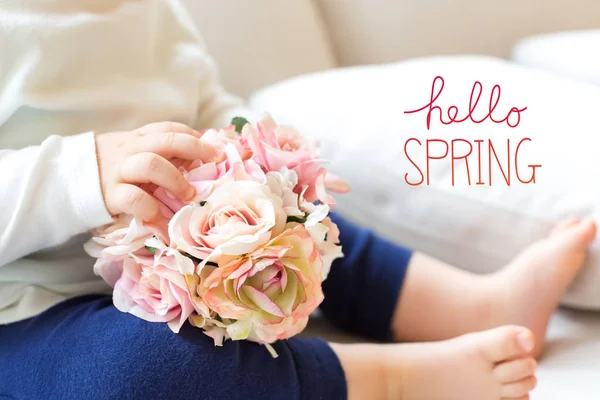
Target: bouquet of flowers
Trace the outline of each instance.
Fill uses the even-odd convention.
[[[206,130],[200,139],[221,149],[224,155],[219,161],[179,163],[178,168],[196,190],[195,198],[189,203],[181,202],[163,188],[152,189],[154,195],[161,203],[161,213],[169,224],[150,224],[139,221],[130,215],[119,215],[111,224],[93,231],[94,236],[86,245],[87,252],[97,259],[93,271],[113,287],[113,302],[118,309],[150,322],[165,322],[176,333],[186,321],[199,328],[219,346],[226,340],[248,340],[264,344],[275,355],[269,343],[296,335],[305,328],[309,316],[323,300],[322,281],[326,279],[333,260],[343,256],[338,238],[340,232],[327,215],[334,201],[326,189],[341,193],[350,190],[346,182],[326,172],[317,145],[288,126],[279,126],[266,114],[253,125],[237,116],[227,128]]]

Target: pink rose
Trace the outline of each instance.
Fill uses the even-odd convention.
[[[185,252],[204,261],[199,265],[200,270],[208,261],[219,262],[220,255],[239,255],[251,252],[283,231],[287,218],[282,206],[282,199],[271,192],[268,186],[254,181],[232,181],[224,184],[216,188],[203,205],[186,206],[177,212],[169,224],[169,234],[172,247]]]
[[[315,204],[305,201],[300,206],[302,211],[306,213],[306,220],[303,224],[314,240],[323,262],[323,275],[322,280],[326,279],[332,264],[335,259],[343,257],[341,246],[339,244],[339,230],[336,224],[332,222],[328,216],[329,212],[329,206],[325,204]]]
[[[192,301],[184,275],[179,271],[181,259],[173,252],[165,252],[149,263],[145,260],[137,260],[132,257],[125,258],[123,262],[123,273],[114,285],[113,301],[116,308],[123,312],[127,312],[147,321],[154,322],[167,322],[170,327],[176,334],[194,310]]]
[[[242,132],[243,139],[245,138],[255,160],[265,171],[279,171],[284,167],[296,172],[298,180],[298,185],[295,191],[299,194],[303,192],[307,200],[312,202],[318,200],[327,204],[335,204],[334,198],[326,193],[326,189],[343,193],[350,190],[348,184],[342,180],[332,175],[328,176],[326,170],[320,166],[324,161],[319,158],[319,148],[317,143],[303,136],[292,127],[288,126],[278,126],[269,115],[265,114],[255,127],[249,124],[245,125]]]
[[[92,231],[94,237],[84,245],[86,250],[92,257],[97,258],[104,254],[118,255],[122,255],[130,253],[144,247],[144,241],[154,235],[152,227],[141,224],[134,219],[132,215],[122,214],[113,220],[110,225],[103,226]]]
[[[206,200],[215,188],[224,183],[242,180],[247,180],[256,181],[261,183],[265,181],[265,175],[261,168],[254,160],[250,159],[243,161],[237,149],[232,145],[228,145],[225,152],[226,156],[224,161],[217,163],[207,163],[194,168],[184,175],[196,190],[196,195],[194,199],[195,202]]]
[[[153,237],[157,232],[152,227],[141,224],[134,219],[133,216],[122,214],[115,218],[111,225],[101,227],[93,231],[94,237],[85,243],[84,248],[89,255],[97,259],[94,265],[94,273],[104,279],[109,285],[114,286],[116,282],[120,277],[123,269],[123,260],[133,254],[137,254],[140,257],[151,257],[152,255],[145,247],[145,241]]]
[[[223,129],[211,129],[207,130],[202,133],[201,140],[225,152],[227,145],[233,145],[244,161],[251,157],[251,152],[246,142],[235,130],[235,125],[230,125]]]
[[[299,208],[300,204],[300,196],[294,192],[294,189],[297,185],[297,176],[295,172],[283,167],[280,172],[271,171],[266,174],[266,184],[272,192],[282,199],[283,208],[287,216],[303,217],[305,213]]]
[[[342,246],[339,245],[339,230],[336,224],[332,222],[330,218],[328,217],[321,221],[321,225],[325,226],[325,235],[317,237],[315,241],[323,262],[322,279],[325,280],[329,273],[332,264],[335,259],[343,257]],[[316,235],[311,234],[314,239]]]
[[[350,189],[345,182],[327,172],[319,155],[319,144],[302,136],[291,127],[279,126],[267,115],[255,125],[246,124],[239,135],[233,125],[224,129],[203,131],[201,139],[223,151],[211,162],[173,159],[172,163],[195,189],[195,197],[184,203],[164,189],[150,183],[140,186],[159,200],[161,217],[152,223],[140,223],[131,216],[120,215],[111,225],[96,229],[94,238],[86,244],[87,253],[97,258],[93,271],[113,287],[113,302],[118,309],[150,322],[166,322],[175,333],[187,321],[201,329],[219,345],[226,339],[241,340],[245,339],[265,344],[272,355],[277,356],[269,343],[294,336],[305,328],[310,315],[323,300],[321,283],[327,276],[333,260],[343,256],[339,242],[339,229],[327,216],[334,199],[326,191],[344,192]]]
[[[183,166],[179,168],[188,182],[195,188],[196,194],[191,202],[197,202],[204,201],[213,192],[215,188],[227,182],[232,182],[238,180],[251,180],[259,182],[264,182],[266,178],[264,173],[258,164],[252,159],[243,160],[236,147],[230,144],[225,147],[225,159],[220,162],[212,162],[208,163],[196,162],[187,166],[188,170],[185,170]],[[154,192],[154,196],[164,204],[171,212],[176,213],[187,204],[174,196],[163,188],[159,187]]]
[[[252,152],[253,157],[266,171],[279,171],[284,167],[292,169],[308,161],[317,159],[319,155],[319,151],[317,143],[303,136],[290,126],[278,126],[272,118],[266,113],[259,122],[257,122],[255,127],[250,124],[245,125],[242,132],[242,136],[247,142],[248,146]]]
[[[200,284],[198,290],[206,305],[224,319],[236,320],[226,327],[227,334],[234,340],[247,339],[262,343],[270,343],[293,336],[303,330],[311,313],[316,309],[323,299],[321,285],[323,265],[319,253],[311,236],[303,225],[296,225],[293,229],[289,229],[273,239],[267,244],[242,257],[230,257],[230,261],[217,268],[211,267],[212,271]]]

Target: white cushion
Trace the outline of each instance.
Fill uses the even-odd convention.
[[[577,79],[600,85],[600,30],[591,30],[589,31],[576,31],[556,33],[529,37],[517,43],[513,49],[512,59],[516,62],[525,65],[542,69]]]
[[[521,250],[547,233],[556,221],[568,215],[592,216],[600,221],[600,164],[598,157],[600,123],[597,118],[600,88],[512,64],[498,59],[482,57],[440,57],[408,61],[395,64],[344,69],[299,77],[264,89],[251,98],[252,108],[270,111],[280,122],[293,124],[303,133],[315,136],[321,141],[325,157],[333,161],[332,170],[346,178],[355,189],[352,193],[338,197],[339,211],[357,221],[371,226],[389,238],[475,272],[490,272],[506,264]],[[451,182],[451,163],[446,159],[432,161],[430,185],[410,186],[404,181],[405,173],[413,181],[420,177],[404,153],[405,142],[412,137],[420,139],[439,138],[450,140],[458,138],[492,140],[500,160],[507,160],[506,139],[511,138],[511,158],[517,144],[525,137],[533,140],[523,144],[519,154],[519,166],[523,181],[528,178],[527,164],[543,164],[536,174],[536,184],[525,185],[518,182],[512,169],[511,187],[505,184],[498,169],[494,168],[491,185],[467,186],[464,162],[457,162],[455,187]],[[442,125],[434,118],[430,131],[425,127],[425,112],[405,115],[403,111],[416,109],[428,103],[433,79],[437,74],[445,77],[446,85],[437,103],[445,109],[451,104],[459,105],[461,117],[467,109],[472,86],[476,78],[483,83],[483,95],[475,115],[486,109],[492,85],[498,83],[502,90],[495,118],[500,120],[511,106],[526,107],[517,129],[489,122]],[[600,246],[598,241],[593,244],[587,266],[564,299],[564,304],[585,308],[600,309]],[[424,151],[412,142],[408,154],[424,170]],[[475,184],[476,153],[470,157],[470,170]],[[487,151],[481,158],[486,165]]]
[[[238,0],[219,1],[208,0],[182,0],[207,43],[208,49],[217,62],[225,88],[236,95],[245,96],[256,89],[285,78],[301,74],[334,67],[334,58],[326,31],[321,22],[318,11],[311,0],[282,1],[266,0],[242,1]]]

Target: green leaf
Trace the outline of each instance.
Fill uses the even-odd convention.
[[[288,216],[286,222],[287,223],[292,222],[301,223],[301,224],[305,223],[307,219],[306,215],[301,217],[295,216]]]
[[[242,117],[236,116],[238,117],[234,117],[231,121],[231,125],[232,123],[235,127],[235,131],[238,133],[241,133],[244,126],[249,123],[248,120],[243,117]]]
[[[147,250],[151,252],[154,256],[156,253],[157,249],[153,247],[147,246],[145,246]]]

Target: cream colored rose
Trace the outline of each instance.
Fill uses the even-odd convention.
[[[271,191],[267,185],[252,181],[236,181],[226,183],[215,189],[202,205],[185,206],[177,212],[169,224],[169,234],[172,247],[205,261],[199,265],[201,269],[207,261],[218,262],[220,257],[224,255],[241,255],[251,252],[282,232],[286,223],[286,215],[283,209],[282,199]]]

